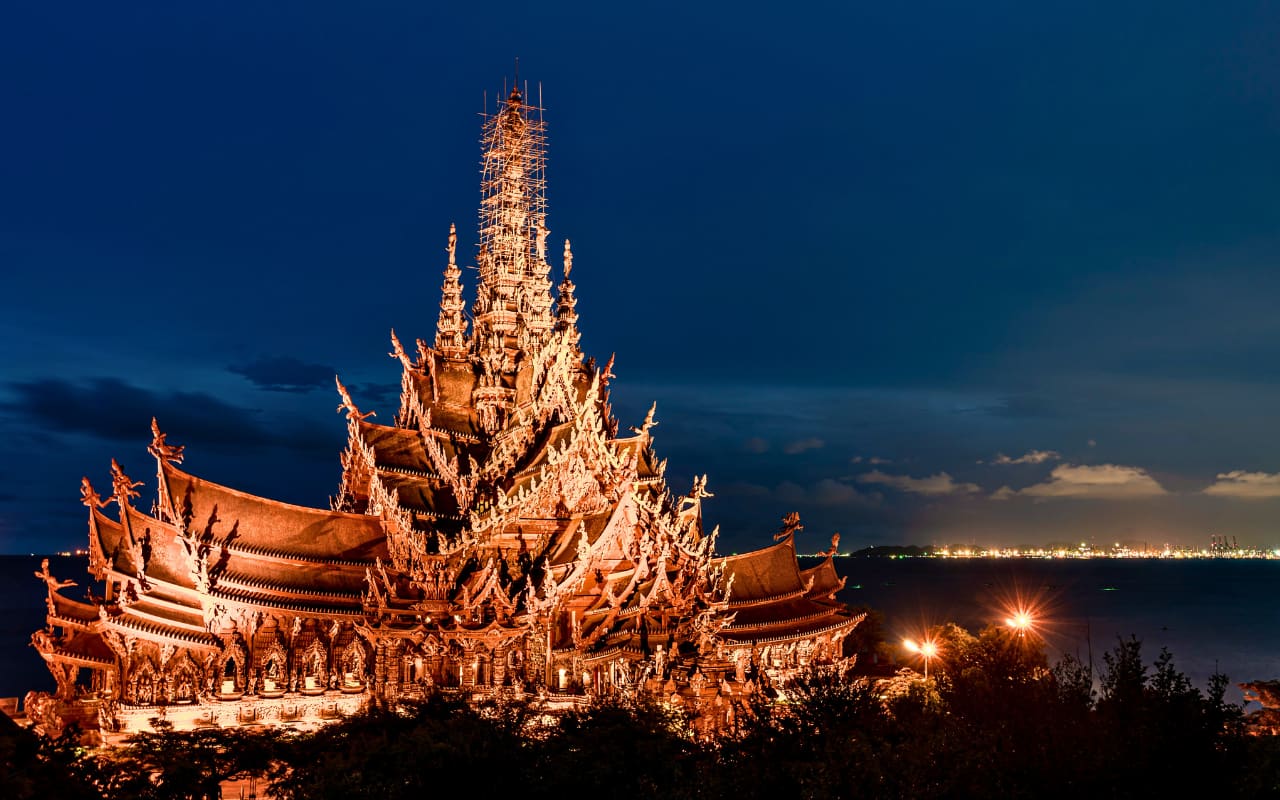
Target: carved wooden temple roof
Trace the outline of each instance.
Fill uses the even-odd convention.
[[[348,436],[339,488],[330,509],[291,505],[223,486],[180,469],[184,456],[153,421],[151,450],[157,475],[151,514],[137,508],[138,485],[113,461],[113,494],[104,503],[86,478],[81,490],[90,515],[91,573],[106,586],[104,596],[87,603],[67,599],[49,577],[51,631],[40,634],[36,645],[49,663],[136,664],[132,641],[162,642],[196,655],[225,652],[233,630],[254,662],[257,630],[293,627],[292,642],[302,624],[349,626],[373,647],[383,640],[508,643],[542,636],[546,673],[566,653],[579,668],[612,659],[651,660],[655,651],[690,653],[700,666],[731,662],[731,649],[801,641],[825,634],[834,642],[862,619],[833,598],[843,584],[829,558],[811,569],[799,569],[793,522],[774,545],[743,555],[715,556],[716,531],[704,531],[701,500],[710,495],[704,476],[685,492],[672,492],[654,447],[655,410],[621,435],[608,398],[613,366],[585,358],[580,349],[570,243],[563,242],[562,281],[554,293],[547,259],[541,115],[515,90],[485,125],[484,184],[476,265],[480,279],[468,318],[452,228],[436,334],[408,351],[393,331],[390,354],[402,372],[399,408],[381,411],[375,422],[338,381]]]

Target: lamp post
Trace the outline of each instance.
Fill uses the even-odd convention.
[[[920,655],[924,661],[924,680],[928,681],[929,663],[932,657],[936,655],[938,650],[936,642],[930,639],[924,639],[920,644],[909,638],[903,640],[903,647],[910,652]]]

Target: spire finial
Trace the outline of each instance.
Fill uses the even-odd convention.
[[[151,427],[153,439],[148,448],[149,452],[158,459],[165,460],[175,464],[182,464],[184,447],[167,444],[167,435],[160,430],[157,419],[153,416]]]
[[[456,225],[451,221],[447,247],[448,259],[448,263],[451,267],[456,265],[456,246],[457,242]]]
[[[567,237],[564,242],[563,259],[563,267],[565,280],[569,279],[573,264],[573,254],[572,254],[570,241]]]

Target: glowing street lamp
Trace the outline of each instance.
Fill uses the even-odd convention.
[[[938,649],[936,643],[932,640],[926,639],[919,643],[909,638],[903,640],[903,647],[910,652],[922,656],[924,663],[924,680],[928,680],[929,661],[937,654]]]
[[[1006,625],[1013,630],[1017,631],[1019,638],[1025,638],[1026,633],[1034,628],[1035,618],[1029,610],[1020,608],[1014,611],[1011,616],[1007,617],[1005,621]]]

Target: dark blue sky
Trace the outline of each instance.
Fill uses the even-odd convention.
[[[549,188],[551,236],[573,239],[585,349],[603,359],[617,351],[615,402],[625,427],[659,400],[658,444],[680,489],[696,473],[710,473],[709,521],[722,523],[727,549],[762,544],[785,511],[800,510],[816,550],[838,529],[849,547],[885,542],[1204,541],[1214,532],[1274,547],[1280,500],[1280,270],[1280,12],[1265,5],[1196,3],[695,5],[335,4],[8,4],[0,14],[0,214],[0,552],[82,545],[81,474],[106,487],[110,456],[147,479],[148,420],[155,413],[197,474],[278,498],[323,506],[336,485],[344,432],[330,380],[339,371],[362,405],[393,414],[398,376],[386,335],[432,336],[449,222],[458,222],[463,253],[473,252],[481,111],[521,60],[521,78],[541,82],[550,136]]]

